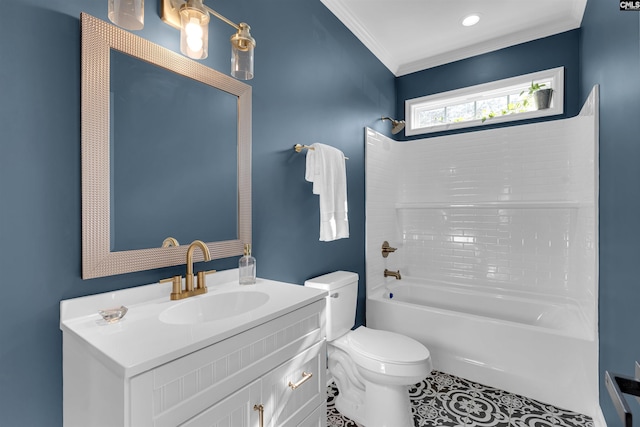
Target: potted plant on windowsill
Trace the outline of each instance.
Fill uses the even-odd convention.
[[[534,83],[533,80],[528,90],[528,95],[533,98],[536,109],[540,110],[549,108],[552,96],[553,90],[552,88],[544,88],[545,84]],[[525,91],[521,92],[521,96],[522,95]]]

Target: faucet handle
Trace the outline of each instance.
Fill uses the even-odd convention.
[[[197,273],[197,278],[196,289],[207,289],[206,284],[206,275],[209,274],[214,273],[217,271],[215,270],[210,270],[206,271],[201,271]]]
[[[182,276],[173,276],[171,277],[159,280],[159,284],[171,282],[173,283],[173,284],[174,289],[177,282],[180,286],[177,286],[180,288],[181,286]]]
[[[390,246],[388,242],[389,241],[384,241],[381,248],[382,252],[382,256],[385,258],[387,258],[389,254],[394,252],[398,249]]]
[[[182,294],[182,276],[178,275],[170,278],[163,279],[158,282],[163,283],[172,282],[172,291],[169,297],[173,300],[180,299]]]

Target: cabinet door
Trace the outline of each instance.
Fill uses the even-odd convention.
[[[300,423],[297,427],[327,427],[327,411],[326,402],[323,402],[319,407],[315,409],[313,413],[308,416],[305,420]]]
[[[326,344],[323,340],[271,371],[262,378],[262,396],[264,407],[265,427],[291,427],[300,425],[320,404],[325,401],[326,393]]]
[[[212,406],[193,418],[180,425],[186,427],[258,427],[259,421],[259,413],[254,409],[254,405],[259,404],[261,400],[261,391],[260,380],[257,380],[252,383]]]

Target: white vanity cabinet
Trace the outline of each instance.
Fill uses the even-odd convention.
[[[111,426],[137,427],[152,426],[176,426],[261,427],[259,405],[263,408],[263,426],[276,427],[299,426],[326,427],[326,346],[321,319],[325,304],[323,294],[311,299],[264,321],[209,345],[142,369],[122,369],[96,348],[82,339],[82,334],[68,333],[67,329],[83,330],[71,322],[63,328],[64,425],[68,427]],[[96,333],[116,336],[122,332],[117,325],[107,325]],[[188,334],[201,334],[197,327],[174,326]],[[97,347],[116,338],[103,336],[94,340]],[[124,319],[121,327],[132,326],[136,319]],[[138,345],[145,345],[142,338]]]
[[[192,427],[208,427],[212,426],[247,427],[259,426],[259,410],[263,411],[263,426],[281,427],[307,425],[311,426],[326,425],[326,412],[324,379],[320,372],[326,370],[324,353],[325,349],[324,343],[318,343],[299,355],[211,407],[182,425]],[[310,378],[293,390],[290,385],[306,378]],[[303,376],[303,372],[312,375]],[[262,404],[262,409],[256,407]]]

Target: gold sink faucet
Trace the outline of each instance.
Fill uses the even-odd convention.
[[[206,281],[206,274],[215,272],[215,270],[205,271],[201,271],[197,273],[197,281],[194,289],[193,258],[194,249],[198,248],[202,251],[205,261],[210,261],[211,258],[209,250],[205,243],[200,240],[194,240],[187,249],[186,261],[185,289],[182,289],[182,276],[177,276],[167,279],[160,280],[160,283],[172,281],[172,291],[170,295],[171,300],[177,300],[186,298],[192,296],[203,294],[207,292]]]
[[[205,243],[200,240],[196,240],[192,242],[187,251],[186,260],[186,266],[185,287],[187,293],[194,292],[194,285],[193,283],[194,279],[193,270],[193,253],[197,246],[200,248],[203,254],[205,261],[210,261],[211,259],[209,250]],[[205,272],[198,272],[197,290],[201,292],[193,294],[195,295],[202,293],[206,293],[207,289],[204,280]]]

